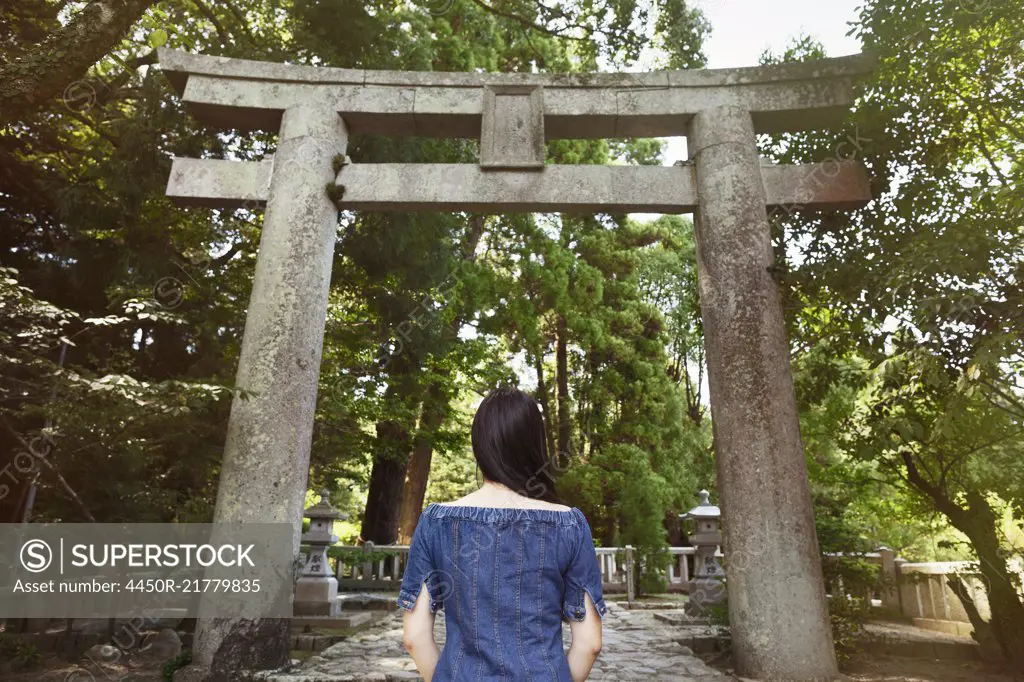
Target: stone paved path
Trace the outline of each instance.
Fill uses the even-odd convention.
[[[601,682],[619,681],[628,682],[671,680],[678,682],[728,682],[734,679],[709,667],[687,648],[675,641],[680,635],[680,629],[657,621],[650,611],[630,611],[610,603],[604,623],[602,652],[589,679]],[[294,671],[271,675],[267,682],[386,682],[421,679],[401,643],[401,615],[393,611],[370,628],[306,660]],[[438,614],[436,636],[440,644],[444,638],[444,618]],[[563,627],[565,643],[568,647],[570,630],[567,625]]]

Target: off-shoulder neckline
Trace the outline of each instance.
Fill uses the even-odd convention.
[[[576,506],[565,510],[538,508],[514,507],[488,507],[472,505],[456,505],[440,503],[430,503],[424,510],[424,514],[439,518],[464,518],[478,521],[491,522],[522,520],[527,520],[553,523],[561,525],[578,525],[584,517],[582,513]]]

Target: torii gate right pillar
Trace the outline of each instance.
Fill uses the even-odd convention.
[[[838,677],[790,364],[790,353],[777,286],[769,270],[773,255],[760,160],[750,111],[733,106],[721,106],[700,112],[693,118],[687,144],[695,165],[699,205],[695,222],[699,291],[705,339],[718,478],[723,512],[725,553],[728,563],[729,622],[738,672],[743,676],[771,680],[824,680]]]

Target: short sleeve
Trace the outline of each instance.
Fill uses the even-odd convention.
[[[562,606],[563,614],[569,620],[582,621],[585,617],[585,595],[589,594],[599,615],[603,617],[607,610],[603,597],[602,578],[590,526],[582,512],[574,508],[579,524],[574,527],[572,535],[574,547],[570,547],[570,559],[563,576],[565,587],[565,593]]]
[[[443,606],[443,581],[439,579],[433,554],[433,543],[434,528],[429,516],[424,512],[417,523],[411,542],[397,602],[400,608],[410,610],[414,608],[423,584],[426,583],[430,598],[430,607],[432,614]]]

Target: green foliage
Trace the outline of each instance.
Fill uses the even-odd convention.
[[[923,537],[955,529],[967,537],[987,576],[993,628],[1007,658],[1022,666],[1024,611],[1008,574],[1005,558],[1013,552],[1014,534],[1003,535],[1003,516],[1012,516],[1018,539],[1022,520],[1021,455],[1024,445],[1024,336],[1024,302],[1019,284],[1024,268],[1024,208],[1019,191],[1024,154],[1019,66],[1024,58],[1024,28],[1018,19],[1023,7],[1019,0],[975,3],[917,0],[905,3],[866,2],[854,31],[879,60],[875,75],[866,82],[854,115],[842,131],[764,137],[761,153],[781,163],[853,159],[865,162],[874,181],[875,200],[860,212],[810,215],[784,207],[772,214],[779,254],[787,255],[784,298],[798,363],[807,372],[796,380],[823,544],[862,550],[879,541],[910,552],[925,553]],[[766,61],[819,57],[821,48],[806,38],[779,59],[766,54]]]
[[[729,628],[729,620],[728,601],[726,600],[719,603],[703,605],[703,609],[706,614],[710,625],[721,630]]]
[[[832,632],[837,658],[841,664],[850,659],[858,650],[858,645],[865,633],[864,627],[870,616],[870,610],[863,599],[841,596],[833,596],[829,601],[829,613]]]
[[[0,633],[0,659],[14,670],[22,670],[34,668],[42,659],[42,654],[38,647],[22,638],[5,633]]]
[[[829,556],[823,562],[823,571],[826,583],[831,589],[832,594],[837,595],[841,593],[845,596],[849,596],[865,601],[865,595],[880,587],[880,575],[878,564],[867,560],[854,554],[848,554],[840,556]]]
[[[162,668],[162,679],[166,682],[172,682],[176,671],[190,664],[192,660],[192,650],[189,648],[184,648],[180,654],[166,662]]]
[[[666,547],[660,546],[655,546],[645,552],[640,553],[636,560],[636,583],[639,595],[648,594],[662,594],[666,592],[668,586],[665,572],[673,558],[668,552]]]

